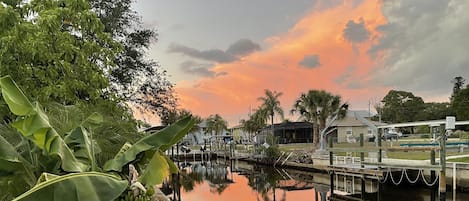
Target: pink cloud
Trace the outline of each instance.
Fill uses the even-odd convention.
[[[210,78],[203,78],[196,81],[197,88],[194,83],[182,82],[177,84],[176,90],[180,98],[180,106],[204,117],[216,113],[220,114],[229,121],[231,126],[236,125],[240,118],[247,118],[248,107],[254,108],[258,106],[257,98],[263,95],[264,88],[282,92],[281,103],[287,115],[295,99],[303,92],[313,89],[323,89],[335,94],[341,95],[345,101],[349,101],[353,108],[366,108],[370,98],[380,98],[386,93],[388,89],[368,83],[368,74],[377,63],[370,58],[366,53],[378,35],[374,30],[376,26],[383,25],[386,21],[380,10],[380,2],[375,0],[367,0],[357,6],[342,4],[334,8],[321,11],[313,11],[297,22],[295,26],[283,34],[267,38],[270,48],[247,56],[238,61],[217,65],[212,69],[215,73],[226,72],[225,76]],[[370,33],[370,38],[366,41],[359,44],[352,44],[343,38],[343,29],[349,20],[363,20],[366,28]],[[320,66],[312,68],[301,67],[299,63],[304,59],[305,55],[318,55]],[[336,82],[337,78],[343,76],[349,66],[354,66],[353,72],[348,72],[347,78],[341,83]]]

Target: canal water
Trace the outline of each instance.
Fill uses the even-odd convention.
[[[170,196],[172,200],[185,201],[306,201],[325,201],[330,199],[330,176],[324,173],[275,168],[238,161],[222,160],[212,160],[214,161],[196,162],[180,162],[181,172],[179,176],[175,175],[167,180],[163,184],[162,191],[166,194]],[[391,183],[382,184],[378,191],[378,181],[371,180],[366,182],[366,200],[378,200],[379,196],[381,201],[431,201],[439,199],[431,196],[436,191],[424,186],[420,185],[403,184],[397,187]],[[360,179],[349,176],[340,176],[335,178],[335,184],[334,193],[349,196],[354,196],[360,198],[361,192]],[[453,200],[453,193],[447,192],[447,200],[462,201],[469,201],[469,194],[465,193],[458,193]]]

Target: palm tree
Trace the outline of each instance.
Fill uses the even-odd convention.
[[[258,117],[266,122],[270,116],[271,122],[272,135],[274,132],[274,115],[276,114],[280,115],[283,120],[284,116],[284,113],[282,107],[281,109],[279,98],[283,93],[274,91],[273,92],[269,90],[265,89],[265,96],[263,97],[259,97],[258,100],[263,102],[262,103],[259,109],[259,110],[255,112],[258,113]]]
[[[207,123],[207,128],[206,132],[213,134],[214,131],[215,133],[216,137],[217,136],[221,135],[223,131],[227,129],[227,125],[228,125],[227,121],[222,118],[219,114],[214,114],[216,115],[211,115],[206,119]],[[218,139],[217,137],[217,141],[218,143]]]
[[[293,114],[297,112],[303,120],[310,122],[314,124],[313,135],[313,142],[315,146],[317,146],[320,138],[319,133],[326,128],[326,124],[327,120],[331,120],[335,118],[341,118],[345,116],[348,108],[348,103],[341,103],[341,97],[338,95],[333,95],[323,90],[311,90],[306,93],[302,93],[300,97],[296,100],[291,113]]]

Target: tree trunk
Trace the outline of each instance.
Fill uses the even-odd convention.
[[[315,122],[313,126],[313,143],[315,147],[317,147],[319,143],[319,126],[317,122]]]
[[[270,142],[270,145],[273,145],[274,144],[273,139],[275,139],[274,130],[274,116],[272,112],[271,119],[271,123],[272,137],[272,142]]]

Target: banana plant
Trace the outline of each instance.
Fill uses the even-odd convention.
[[[170,173],[178,172],[177,166],[163,153],[169,148],[183,138],[190,130],[196,121],[190,115],[158,132],[147,135],[134,144],[126,143],[114,158],[105,163],[103,168],[97,167],[95,154],[97,148],[94,142],[91,127],[98,126],[102,118],[97,114],[93,114],[71,131],[60,135],[50,124],[49,118],[38,102],[32,104],[29,100],[9,76],[0,78],[0,85],[3,98],[11,112],[18,118],[10,124],[16,128],[23,138],[29,141],[38,149],[42,150],[43,155],[49,160],[55,160],[61,170],[59,175],[55,175],[45,172],[39,177],[36,184],[31,184],[35,177],[32,173],[31,169],[37,168],[22,157],[9,142],[0,136],[0,176],[17,176],[21,174],[28,179],[26,183],[33,188],[17,196],[14,200],[77,200],[114,200],[129,187],[128,181],[116,175],[124,175],[123,167],[130,164],[134,164],[144,168],[139,181],[148,186],[161,183]],[[6,186],[13,184],[6,182]]]

